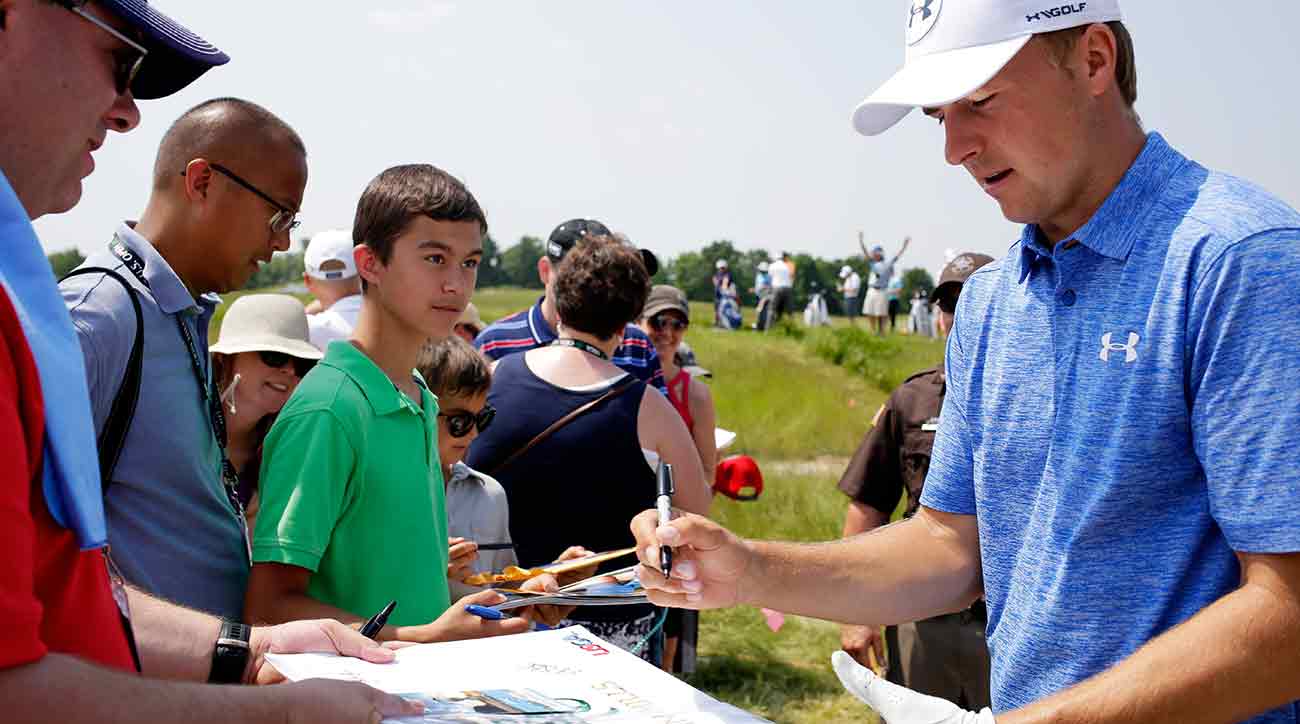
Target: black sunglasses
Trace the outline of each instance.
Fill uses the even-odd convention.
[[[108,33],[128,47],[113,53],[115,89],[119,95],[125,95],[138,75],[148,51],[145,47],[102,20],[83,10],[90,0],[65,0],[61,5],[70,11]]]
[[[472,427],[476,426],[479,433],[484,432],[490,425],[494,419],[497,411],[490,405],[486,405],[477,414],[468,412],[460,412],[452,414],[439,413],[438,416],[446,419],[449,434],[456,439],[468,435]]]
[[[295,357],[286,353],[276,351],[260,350],[258,354],[262,362],[269,367],[276,369],[283,368],[288,362],[292,361],[295,374],[300,378],[304,377],[315,365],[317,361]]]
[[[283,205],[270,196],[223,165],[211,161],[208,165],[213,169],[274,207],[277,211],[268,222],[271,231],[276,235],[294,230],[300,226],[301,221],[296,218],[297,212]],[[188,171],[182,170],[179,175],[185,176]]]
[[[662,315],[657,315],[649,319],[649,325],[656,331],[661,332],[668,328],[678,331],[685,331],[689,326],[689,322],[673,317]]]

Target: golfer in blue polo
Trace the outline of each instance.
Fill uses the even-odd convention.
[[[1300,335],[1276,333],[1294,326],[1300,301],[1300,213],[1246,181],[1206,169],[1143,128],[1137,115],[1134,49],[1116,0],[913,0],[907,22],[906,66],[856,109],[854,125],[867,136],[883,132],[918,106],[944,128],[946,161],[963,168],[1024,232],[1006,256],[978,270],[965,285],[946,353],[947,392],[919,513],[908,521],[841,542],[801,545],[743,540],[704,518],[684,515],[661,527],[652,511],[635,519],[643,582],[655,603],[701,609],[747,603],[846,623],[896,623],[960,610],[982,595],[987,601],[993,707],[976,714],[880,680],[840,651],[833,661],[844,685],[894,724],[1071,722],[1296,723],[1300,713],[1300,471],[1294,463],[1294,435],[1300,424]],[[660,544],[678,549],[670,581],[656,570]]]

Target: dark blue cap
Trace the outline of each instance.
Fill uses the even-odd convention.
[[[134,97],[140,99],[157,99],[176,93],[196,80],[210,68],[227,63],[231,58],[216,47],[151,6],[146,0],[99,0],[99,5],[139,32],[138,39],[149,51],[131,88]]]

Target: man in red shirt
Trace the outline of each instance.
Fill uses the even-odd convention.
[[[271,683],[280,677],[265,661],[266,652],[333,651],[377,662],[390,661],[393,654],[335,621],[303,621],[265,629],[218,620],[133,591],[129,595],[110,571],[94,435],[79,346],[30,220],[74,207],[108,130],[125,133],[140,122],[135,99],[164,97],[184,87],[227,56],[138,0],[0,0],[0,210],[0,425],[0,694],[7,722],[261,721],[372,722],[383,716],[417,714],[422,708],[358,684],[314,681],[275,687],[218,687],[164,680]]]

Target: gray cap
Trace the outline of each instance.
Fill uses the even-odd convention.
[[[683,314],[688,322],[690,318],[689,305],[686,295],[678,288],[668,285],[655,285],[647,298],[643,311],[643,316],[648,319],[663,311],[674,310]]]

